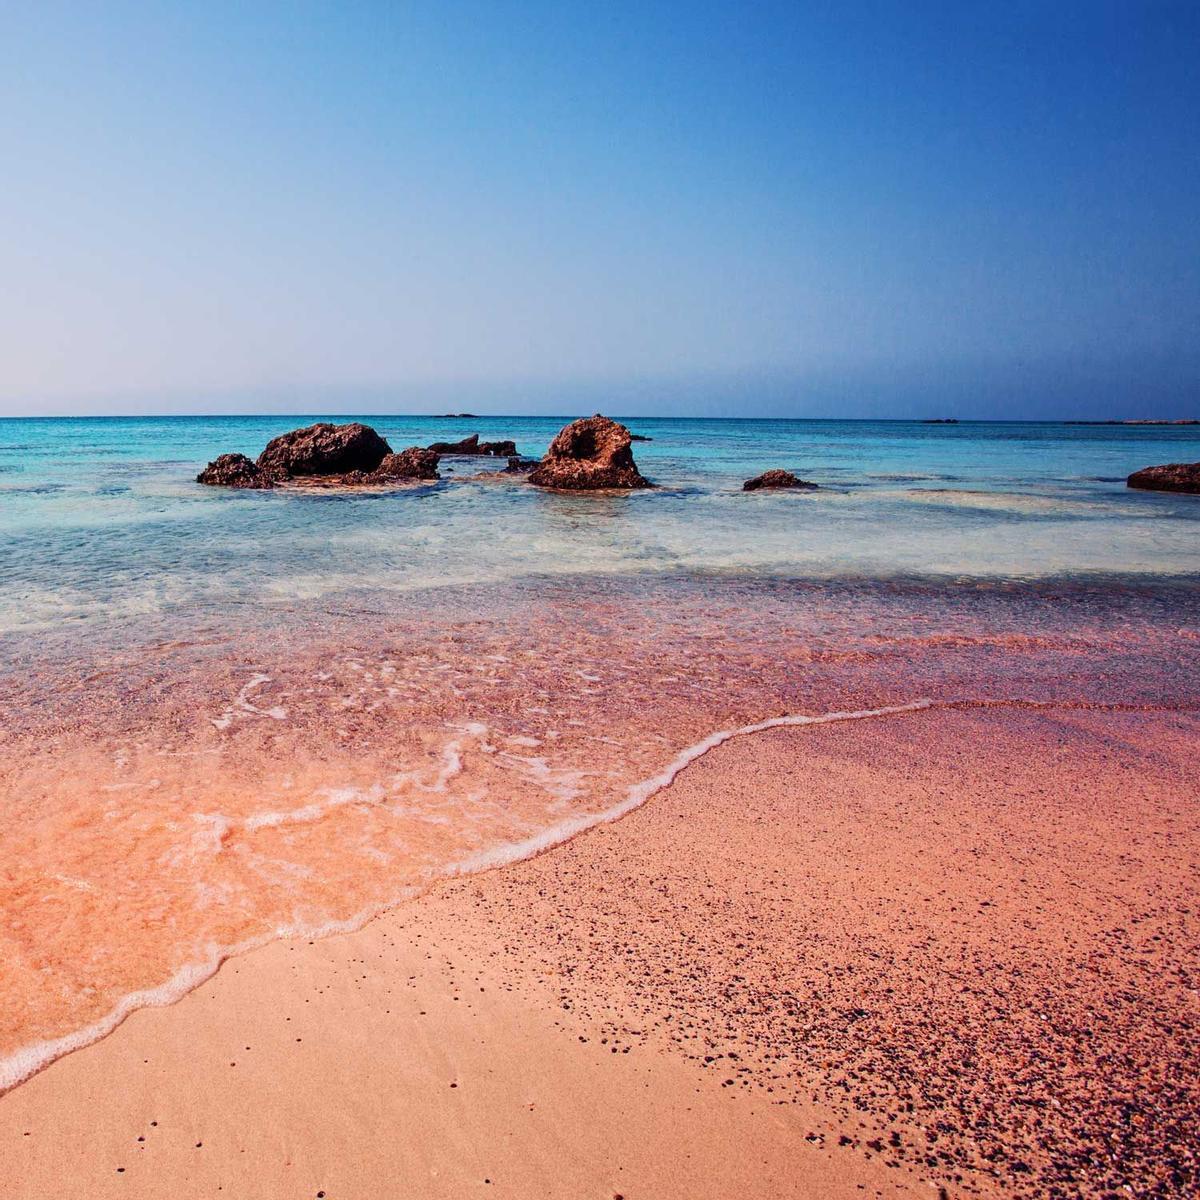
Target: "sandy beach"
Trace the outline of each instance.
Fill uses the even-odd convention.
[[[277,944],[228,962],[214,978],[170,1008],[138,1011],[107,1039],[67,1057],[0,1099],[0,1146],[9,1196],[342,1197],[498,1195],[516,1197],[855,1196],[1180,1194],[1196,1176],[1198,912],[1194,761],[1200,726],[1194,714],[994,708],[929,712],[741,737],[705,755],[639,810],[531,860],[444,885],[347,936]]]

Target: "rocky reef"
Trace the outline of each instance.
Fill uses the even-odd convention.
[[[571,422],[556,435],[542,460],[528,476],[530,482],[541,487],[566,490],[636,489],[654,486],[639,471],[633,459],[630,432],[626,427],[599,414]]]

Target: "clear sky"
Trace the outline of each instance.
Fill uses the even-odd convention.
[[[717,415],[1200,416],[1200,3],[1034,1],[687,3],[560,1],[80,3],[18,0],[0,7],[0,413],[247,411],[577,411]]]

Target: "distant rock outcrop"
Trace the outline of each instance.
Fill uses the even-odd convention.
[[[270,442],[255,463],[242,454],[223,454],[197,475],[197,482],[218,486],[265,489],[295,479],[306,479],[328,487],[377,486],[404,479],[438,479],[439,454],[421,447],[410,447],[397,453],[370,427],[356,423],[341,425],[320,423],[279,436]]]
[[[1200,494],[1200,462],[1195,463],[1176,463],[1148,467],[1135,472],[1128,477],[1126,485],[1130,488]]]
[[[454,455],[505,457],[517,455],[515,441],[507,440],[480,443],[478,434],[474,434],[458,442],[452,443],[439,442],[431,444],[430,450],[439,454]]]
[[[800,478],[788,471],[780,469],[771,469],[756,477],[745,481],[743,485],[743,491],[751,491],[763,489],[784,489],[817,490],[818,485]]]
[[[226,453],[211,462],[197,475],[197,482],[209,485],[248,489],[263,489],[273,486],[273,480],[261,472],[254,462],[241,453]]]
[[[319,423],[281,435],[270,441],[257,460],[259,470],[279,479],[319,475],[323,476],[343,474],[356,471],[373,472],[391,451],[389,444],[371,427],[358,423],[335,425],[331,423]]]
[[[542,460],[529,476],[530,482],[541,487],[569,490],[634,489],[654,486],[639,473],[633,458],[630,433],[626,427],[599,414],[570,423],[557,434]]]

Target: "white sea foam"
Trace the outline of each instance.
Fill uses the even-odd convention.
[[[933,706],[933,700],[923,699],[908,704],[856,711],[834,712],[812,716],[798,714],[773,718],[753,724],[717,732],[683,751],[660,773],[633,786],[619,803],[599,813],[582,815],[562,821],[529,838],[501,845],[460,860],[448,869],[455,874],[471,874],[523,860],[560,844],[594,826],[614,821],[639,807],[658,792],[670,785],[683,769],[727,741],[779,727],[816,725],[894,715],[925,710]]]
[[[170,979],[160,985],[125,995],[102,1019],[62,1037],[31,1043],[0,1059],[0,1095],[58,1059],[106,1036],[136,1010],[173,1004],[212,976],[225,960],[277,940],[295,937],[316,938],[357,930],[374,917],[419,893],[419,888],[407,888],[393,900],[340,921],[278,926],[267,935],[226,947],[210,946],[203,958],[180,968]],[[815,715],[788,715],[715,733],[681,752],[662,772],[633,786],[619,803],[599,812],[566,819],[529,838],[497,846],[452,863],[430,878],[474,874],[532,857],[600,824],[612,822],[641,806],[658,792],[670,785],[682,770],[717,747],[733,739],[781,727],[817,725],[917,712],[934,706],[934,701],[923,699],[908,704]],[[348,788],[329,793],[325,801],[289,812],[256,814],[238,823],[253,829],[290,820],[310,820],[337,804],[371,802],[363,790]],[[232,824],[220,815],[196,814],[205,827],[202,836],[220,845]]]
[[[250,701],[250,694],[263,685],[271,681],[271,676],[264,674],[255,674],[242,687],[235,698],[232,706],[226,708],[219,718],[211,718],[212,724],[219,730],[225,730],[231,725],[239,713],[254,716],[262,716],[278,721],[287,720],[287,709],[281,706],[273,706],[269,708],[260,708]]]

